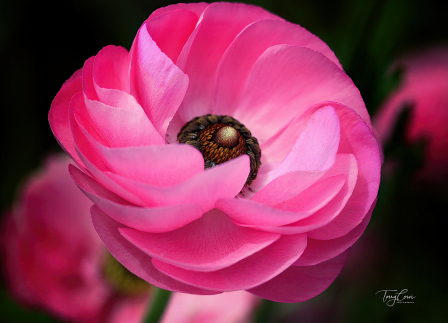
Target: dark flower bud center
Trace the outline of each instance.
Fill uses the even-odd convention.
[[[205,168],[209,168],[233,159],[243,154],[247,154],[250,159],[250,165],[251,169],[245,185],[249,186],[256,177],[260,166],[261,151],[257,139],[251,135],[250,131],[242,124],[235,119],[229,116],[205,115],[206,116],[197,117],[184,125],[178,135],[178,139],[179,143],[185,143],[193,146],[200,150],[204,158],[205,164]]]
[[[213,141],[219,145],[219,146],[227,148],[231,148],[235,147],[238,143],[241,136],[233,127],[228,126],[224,126],[217,130],[213,136]]]

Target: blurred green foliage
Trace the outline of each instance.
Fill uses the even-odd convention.
[[[71,0],[56,2],[24,0],[1,0],[0,5],[0,55],[1,67],[0,90],[1,124],[0,128],[1,158],[0,204],[2,212],[11,206],[18,186],[29,173],[38,167],[47,155],[60,149],[50,130],[47,117],[51,101],[65,80],[83,65],[84,61],[108,44],[121,45],[129,49],[138,28],[154,9],[172,3],[167,1],[129,0]],[[448,301],[446,271],[443,260],[446,254],[442,222],[445,218],[448,207],[448,187],[413,188],[409,181],[419,168],[424,143],[410,147],[403,141],[398,130],[396,139],[385,151],[386,159],[392,156],[401,165],[393,176],[382,181],[377,205],[370,224],[360,243],[370,235],[381,241],[382,248],[373,250],[379,262],[358,267],[358,277],[352,280],[353,272],[346,266],[341,275],[327,291],[312,300],[297,304],[279,304],[266,301],[255,318],[255,322],[446,322]],[[389,65],[398,55],[421,47],[448,42],[447,11],[439,0],[305,0],[299,1],[277,0],[247,1],[262,6],[292,22],[299,24],[323,39],[335,52],[347,73],[359,88],[372,116],[388,93],[399,85],[399,74],[386,74]],[[56,322],[38,310],[24,310],[7,295],[3,283],[0,298],[1,322]],[[416,297],[415,304],[398,304],[392,307],[386,306],[376,292],[383,289],[402,289],[407,288]],[[405,127],[406,115],[400,129]]]

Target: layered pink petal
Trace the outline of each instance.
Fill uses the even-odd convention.
[[[130,87],[129,70],[130,60],[128,51],[125,48],[111,45],[110,45],[103,48],[95,57],[92,74],[95,89],[101,102],[107,100],[108,93],[110,89],[122,91],[128,93],[130,92]]]
[[[212,168],[207,169],[203,172],[177,185],[169,187],[158,187],[139,182],[108,172],[107,175],[122,187],[135,194],[149,206],[163,206],[173,204],[193,203],[201,205],[203,212],[207,212],[213,208],[217,200],[221,198],[233,198],[240,192],[245,183],[250,170],[249,158],[246,154]]]
[[[249,76],[239,104],[233,116],[248,127],[252,133],[262,144],[279,131],[295,116],[302,113],[317,102],[326,101],[336,101],[348,106],[355,111],[370,125],[370,118],[358,90],[349,77],[336,65],[322,54],[307,48],[287,45],[277,45],[269,48],[261,55],[255,64]]]
[[[280,210],[276,208],[267,206],[263,204],[243,199],[219,199],[216,203],[216,208],[221,210],[228,214],[232,219],[236,223],[243,226],[252,227],[279,226],[293,223],[310,215],[310,212],[293,212]]]
[[[330,184],[336,185],[334,187],[330,186],[329,194],[334,193],[328,196],[331,200],[325,198],[325,203],[316,204],[319,206],[308,212],[310,215],[305,218],[293,223],[280,227],[263,227],[262,229],[271,232],[275,232],[283,234],[293,234],[305,232],[324,226],[339,215],[346,205],[353,192],[357,182],[358,170],[356,160],[353,155],[347,154],[340,154],[334,166],[325,175],[322,179],[307,190],[292,199],[281,205],[281,209],[303,211],[303,205],[308,208],[312,205],[313,195],[317,202],[326,196],[324,191],[319,192],[322,186]],[[337,192],[334,188],[340,188]],[[324,196],[320,197],[321,193]],[[343,184],[341,188],[340,184]]]
[[[84,155],[101,170],[107,170],[108,168],[103,159],[101,153],[97,147],[98,142],[104,145],[108,145],[106,141],[91,123],[93,123],[89,116],[84,103],[84,95],[80,92],[73,96],[69,108],[69,114],[71,130],[74,138],[75,146],[78,156],[82,159],[83,155]]]
[[[162,234],[151,234],[132,229],[119,229],[121,234],[138,248],[155,259],[186,269],[203,272],[213,271],[228,267],[245,258],[261,250],[280,238],[279,234],[266,233],[247,228],[240,227],[234,224],[224,212],[214,209],[205,214],[199,219],[177,230]]]
[[[314,239],[324,240],[337,238],[345,235],[359,224],[370,209],[377,196],[380,180],[380,175],[381,163],[378,143],[372,133],[367,124],[352,110],[341,105],[338,106],[334,105],[335,109],[338,114],[343,131],[341,133],[341,139],[338,154],[346,153],[353,154],[356,158],[358,170],[358,175],[356,185],[346,205],[339,215],[323,227],[312,231],[307,235]]]
[[[71,131],[69,117],[69,105],[72,98],[75,94],[82,91],[82,70],[79,70],[73,74],[63,85],[52,102],[49,114],[49,123],[54,135],[63,149],[72,157],[80,167],[84,167],[83,163],[77,155],[74,145],[74,139]]]
[[[203,172],[204,172],[204,160],[202,155],[199,150],[189,145],[183,144],[172,144],[174,145],[133,147],[116,148],[112,149],[104,146],[99,146],[102,156],[107,160],[110,170],[115,173],[133,180],[141,182],[158,187],[163,187],[177,185]]]
[[[245,27],[254,22],[263,19],[280,19],[280,18],[258,7],[243,4],[233,3],[212,3],[206,8],[198,25],[184,47],[178,59],[177,64],[189,77],[190,83],[184,100],[179,110],[179,114],[182,120],[186,122],[197,116],[204,115],[211,112],[211,106],[213,102],[213,96],[215,89],[215,81],[217,69],[222,56],[228,47],[237,36]]]
[[[229,267],[211,272],[199,272],[187,270],[168,264],[154,258],[152,260],[155,267],[164,273],[180,281],[202,288],[220,291],[229,291],[252,288],[265,282],[276,276],[282,272],[298,259],[306,246],[306,235],[301,234],[292,236],[284,236],[260,251],[244,259]]]
[[[115,107],[109,106],[102,102],[94,100],[85,100],[87,110],[97,130],[101,135],[110,147],[142,146],[143,145],[163,145],[165,141],[154,127],[147,117],[145,113],[132,96],[122,92],[115,92],[117,99],[114,103],[119,106]]]
[[[72,165],[69,170],[72,177],[76,183],[92,202],[113,219],[129,227],[137,229],[146,232],[158,233],[171,231],[180,228],[201,217],[203,213],[202,208],[198,205],[191,204],[171,205],[163,207],[150,208],[134,205],[123,199],[114,193],[106,189],[94,179],[80,171]]]
[[[374,205],[372,205],[371,209],[367,215],[366,215],[361,223],[346,235],[339,238],[328,240],[315,240],[308,237],[307,243],[307,247],[301,257],[292,265],[299,266],[309,266],[317,264],[337,256],[354,244],[359,238],[365,230],[370,220]]]
[[[86,165],[86,169],[103,185],[109,190],[117,194],[121,197],[137,205],[146,205],[143,201],[136,196],[119,185],[107,176],[104,172],[106,170],[110,170],[106,163],[99,148],[100,146],[85,128],[77,122],[71,113],[71,123],[72,129],[75,139],[75,147],[78,154],[84,165]],[[74,103],[84,104],[80,94]]]
[[[227,213],[233,220],[241,225],[258,228],[266,231],[284,234],[293,234],[301,232],[307,232],[308,229],[322,226],[338,215],[351,195],[356,183],[358,170],[356,164],[356,160],[353,155],[345,154],[338,155],[334,164],[327,172],[298,172],[286,174],[274,181],[264,190],[260,191],[260,195],[256,194],[251,201],[239,199],[222,199],[217,202],[216,207]],[[301,183],[303,180],[304,186],[299,185],[297,190],[291,189],[292,194],[288,193],[278,193],[274,190],[280,190],[282,184]],[[254,204],[254,200],[260,202]]]
[[[111,254],[129,270],[136,275],[152,284],[164,289],[193,294],[199,294],[204,295],[217,294],[215,292],[187,285],[171,278],[157,270],[152,264],[148,255],[141,251],[120,235],[119,228],[125,227],[108,216],[94,205],[91,209],[93,225],[99,236]]]
[[[325,107],[315,112],[310,118],[306,124],[305,129],[297,140],[291,151],[278,165],[268,172],[261,174],[257,180],[266,185],[276,178],[288,172],[303,171],[307,171],[314,172],[323,171],[329,168],[333,165],[339,145],[340,129],[339,118],[332,107]]]
[[[151,16],[146,22],[146,27],[149,34],[163,53],[175,63],[185,44],[195,28],[199,18],[199,16],[190,10],[178,8],[178,9],[166,12],[156,16]]]
[[[348,250],[338,256],[327,261],[313,266],[292,266],[274,278],[259,286],[248,290],[253,294],[273,301],[287,303],[302,302],[318,295],[328,288],[330,284],[334,281],[341,271],[350,251]]]
[[[215,104],[213,109],[213,113],[218,114],[232,114],[237,106],[248,77],[253,68],[255,63],[265,50],[274,45],[285,44],[297,46],[306,47],[321,53],[340,67],[338,60],[332,51],[323,41],[300,26],[281,20],[264,19],[256,22],[250,25],[241,32],[229,46],[223,56],[218,68],[215,98]]]
[[[177,110],[184,97],[188,84],[188,76],[181,71],[160,49],[151,37],[144,25],[139,31],[131,49],[131,65],[130,70],[131,94],[136,97],[138,101],[143,108],[151,122],[160,134],[163,139],[165,135],[169,123]]]
[[[94,66],[95,56],[93,56],[86,60],[82,69],[82,90],[84,94],[85,97],[91,100],[97,100],[99,99],[97,94],[96,91],[93,79],[93,70]]]
[[[152,13],[151,14],[149,18],[150,19],[166,13],[168,13],[177,10],[187,10],[196,14],[198,18],[200,17],[205,9],[210,4],[206,3],[178,3],[180,4],[175,4],[169,5],[165,7],[159,8]]]
[[[332,106],[329,104],[325,105],[319,104],[308,109],[304,112],[296,115],[284,128],[261,145],[262,153],[262,162],[269,165],[273,161],[278,161],[283,160],[292,149],[296,143],[297,139],[306,128],[306,125],[312,114],[320,108],[324,108],[326,106]]]
[[[275,179],[255,194],[251,199],[251,201],[263,204],[267,206],[272,206],[285,201],[301,193],[321,178],[325,173],[325,171],[317,172],[298,171],[284,174]],[[287,190],[283,189],[286,187],[290,188]]]

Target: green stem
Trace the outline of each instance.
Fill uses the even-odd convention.
[[[155,289],[151,303],[149,311],[147,313],[146,317],[142,323],[159,323],[160,319],[165,311],[171,295],[170,291],[154,287]]]

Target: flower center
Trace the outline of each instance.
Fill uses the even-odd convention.
[[[108,252],[107,253],[104,258],[102,272],[105,278],[115,289],[118,293],[125,295],[139,295],[143,294],[147,292],[151,289],[151,284],[134,275],[119,262]]]
[[[260,166],[261,151],[257,140],[246,127],[234,118],[227,116],[209,115],[194,118],[183,126],[178,135],[178,139],[179,143],[185,143],[194,146],[202,153],[205,163],[205,168],[210,168],[235,158],[243,154],[247,154],[250,159],[250,172],[245,185],[249,186],[257,176],[258,170]]]

